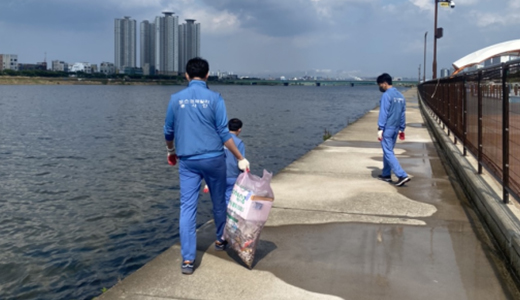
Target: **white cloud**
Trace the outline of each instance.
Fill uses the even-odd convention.
[[[369,6],[373,4],[378,2],[378,0],[310,0],[310,1],[314,8],[316,12],[318,17],[325,18],[329,18],[333,17],[334,13],[346,11],[354,6]]]
[[[196,19],[197,21],[201,23],[203,34],[219,35],[227,35],[235,33],[240,30],[240,22],[237,16],[227,11],[217,11],[213,9],[204,8],[198,7],[188,7],[180,11],[181,19],[192,18]]]
[[[520,0],[510,0],[509,3],[509,8],[514,9],[520,9]]]
[[[434,9],[434,5],[433,5],[431,0],[409,0],[411,3],[420,8],[421,11],[428,10],[432,10]]]
[[[474,10],[470,11],[469,16],[470,20],[475,24],[480,27],[497,26],[511,26],[520,24],[520,0],[510,0],[507,7],[501,7],[501,9],[496,11],[478,10]]]
[[[474,5],[479,3],[479,0],[454,0],[456,1],[456,5],[459,6],[459,5],[466,6]]]
[[[469,13],[470,18],[477,26],[482,27],[486,27],[492,25],[504,25],[506,24],[506,20],[503,15],[502,17],[500,14],[494,13],[482,12],[473,10]]]
[[[154,7],[160,7],[162,3],[162,0],[131,0],[119,1],[109,0],[119,5],[120,7],[125,8],[140,8],[147,7],[145,8]]]
[[[421,11],[433,11],[435,7],[434,1],[430,0],[409,0],[411,3],[420,8]],[[471,6],[475,5],[479,3],[479,0],[456,0],[454,1],[455,3],[457,8]],[[515,1],[519,1],[517,0],[512,0]]]

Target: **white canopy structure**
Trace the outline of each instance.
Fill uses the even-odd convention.
[[[460,59],[453,63],[453,66],[455,69],[454,75],[460,72],[466,68],[474,66],[479,64],[491,58],[507,55],[520,55],[520,39],[518,39],[496,44],[482,49],[472,53]]]

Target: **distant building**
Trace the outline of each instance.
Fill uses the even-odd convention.
[[[490,67],[502,63],[508,62],[512,60],[517,60],[520,56],[520,39],[516,39],[492,45],[476,51],[467,55],[453,63],[452,66],[455,68],[454,75],[463,72],[468,72],[477,70],[484,67]]]
[[[102,73],[108,75],[115,74],[116,72],[116,68],[114,64],[112,63],[106,62],[102,62],[100,65],[100,73]]]
[[[515,55],[502,55],[504,56],[493,57],[488,59],[484,61],[484,67],[488,67],[496,65],[518,59],[519,57]]]
[[[178,17],[172,12],[163,12],[164,16],[160,16],[156,17],[154,25],[155,29],[155,36],[154,40],[155,44],[154,51],[155,49],[155,67],[159,74],[172,75],[178,75],[179,71],[179,36]]]
[[[181,73],[185,73],[185,67],[188,61],[193,58],[200,56],[200,23],[195,23],[196,20],[191,19],[187,19],[185,24],[179,25],[179,69]]]
[[[451,69],[443,68],[440,73],[441,78],[448,77],[449,77],[451,73],[450,70]]]
[[[47,70],[47,63],[45,62],[39,62],[35,64],[29,64],[19,63],[18,66],[18,70],[21,71],[26,71],[43,70],[43,71]]]
[[[91,73],[97,73],[99,72],[98,67],[98,65],[96,64],[91,64]]]
[[[115,45],[115,65],[117,69],[121,70],[127,67],[136,67],[136,21],[125,15],[124,19],[115,19],[114,33]]]
[[[18,71],[18,56],[13,54],[0,54],[0,58],[1,62],[0,66],[0,70],[9,70]]]
[[[465,68],[463,72],[469,72],[478,70],[484,68],[484,64],[483,63],[481,64],[477,64],[467,68]]]
[[[231,79],[235,78],[235,75],[237,79],[238,77],[238,76],[233,74],[233,72],[222,72],[218,71],[217,73],[217,77],[220,79]]]
[[[141,68],[135,68],[127,67],[119,73],[121,73],[129,75],[143,75],[143,69]]]
[[[147,63],[148,64],[144,64],[143,68],[142,66],[143,75],[149,76],[151,75],[155,75],[155,67]]]
[[[75,63],[71,66],[70,67],[69,72],[75,73],[78,72],[82,72],[87,74],[91,74],[92,73],[92,69],[90,63],[86,62],[78,62],[80,63]]]
[[[53,63],[52,64],[51,69],[52,71],[61,72],[68,72],[69,70],[69,64],[63,61],[55,60],[51,62]]]
[[[140,25],[140,64],[141,68],[145,68],[145,65],[148,65],[148,68],[155,66],[155,24],[148,21],[143,21]]]

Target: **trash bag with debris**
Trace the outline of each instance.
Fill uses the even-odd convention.
[[[260,234],[268,218],[271,207],[274,200],[274,195],[270,185],[272,174],[264,170],[263,177],[259,177],[248,172],[240,174],[233,189],[227,210],[227,218],[224,233],[224,237],[228,242],[230,246],[239,256],[248,267],[252,268],[255,253]]]

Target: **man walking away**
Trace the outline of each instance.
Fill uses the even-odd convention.
[[[379,175],[379,179],[388,182],[392,182],[391,174],[392,172],[398,177],[398,181],[394,185],[401,186],[410,181],[408,175],[401,167],[394,153],[394,148],[399,134],[404,133],[406,126],[406,116],[405,118],[406,105],[405,98],[397,89],[392,86],[392,79],[389,74],[385,73],[376,78],[380,90],[383,94],[380,101],[380,109],[378,123],[378,139],[380,140],[383,151],[383,170],[381,175]]]
[[[238,168],[242,170],[249,170],[249,162],[242,156],[237,148],[227,127],[227,114],[224,101],[220,95],[208,89],[206,83],[209,73],[209,64],[205,59],[195,58],[188,61],[186,68],[186,76],[190,85],[185,89],[171,96],[165,120],[164,131],[168,154],[167,155],[170,164],[175,164],[175,155],[179,156],[180,204],[180,234],[182,262],[181,268],[182,274],[192,274],[194,270],[194,263],[196,256],[196,219],[198,199],[202,178],[208,184],[211,194],[216,232],[215,250],[224,250],[226,243],[222,238],[226,219],[226,205],[225,201],[226,181],[226,160],[224,152],[224,144],[238,160]]]

